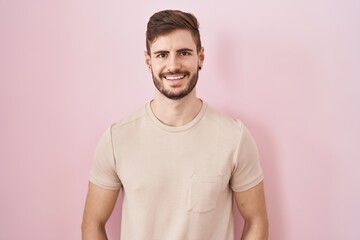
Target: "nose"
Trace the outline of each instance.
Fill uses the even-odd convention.
[[[181,67],[181,63],[177,56],[171,55],[173,56],[169,56],[167,64],[167,70],[170,72],[174,72],[178,71]]]

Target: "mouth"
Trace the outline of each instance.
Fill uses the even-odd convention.
[[[168,80],[172,81],[177,80],[179,80],[185,78],[186,75],[171,75],[169,76],[164,76],[165,79]]]
[[[190,75],[190,73],[186,72],[176,72],[174,73],[166,73],[160,74],[160,77],[166,80],[170,81],[174,81],[181,80]]]

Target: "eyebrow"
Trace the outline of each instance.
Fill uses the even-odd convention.
[[[179,52],[177,53],[187,51],[189,52],[193,52],[194,50],[187,48],[182,48],[178,50],[175,52]],[[155,52],[154,53],[154,54],[167,53],[169,53],[169,51],[164,50],[160,50]]]

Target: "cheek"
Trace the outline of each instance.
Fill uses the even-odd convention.
[[[155,75],[159,73],[160,72],[159,67],[155,66],[152,66],[152,71]]]
[[[152,69],[154,73],[154,74],[161,71],[163,68],[163,64],[162,64],[157,61],[152,61],[154,62],[151,62]]]
[[[192,59],[192,60],[186,63],[186,64],[188,68],[192,68],[197,69],[197,68],[199,64],[199,60],[197,59]]]
[[[198,70],[198,66],[199,66],[198,62],[194,62],[185,66],[184,67],[188,70],[194,72]]]

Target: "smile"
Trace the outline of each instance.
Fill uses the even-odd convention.
[[[179,75],[177,76],[165,76],[165,79],[170,80],[178,80],[182,79],[187,75]]]

